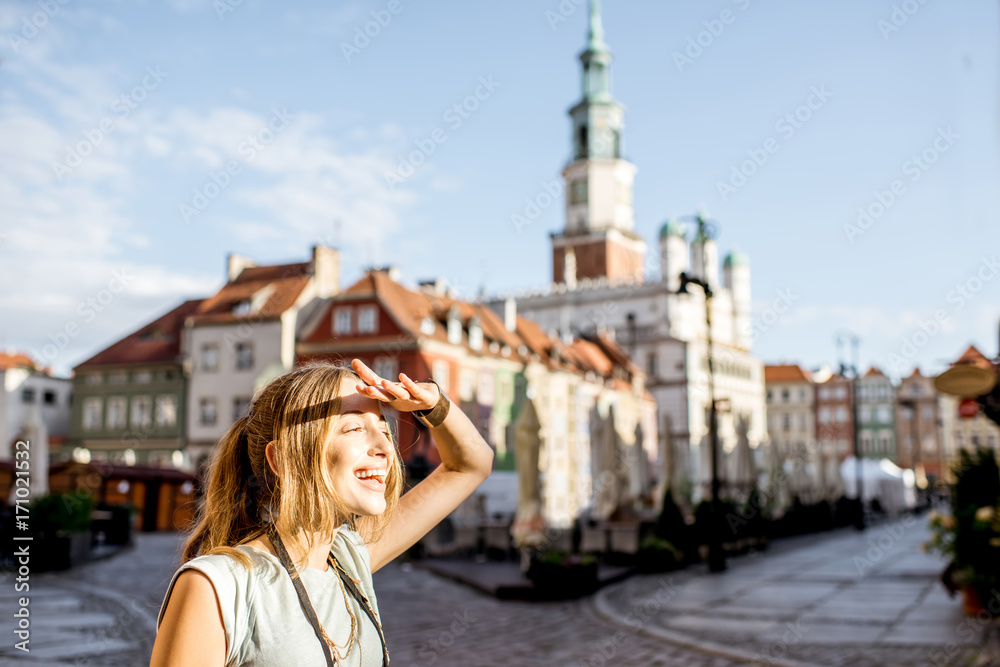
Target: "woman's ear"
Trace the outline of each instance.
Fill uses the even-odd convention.
[[[275,475],[275,476],[280,477],[279,472],[276,441],[271,441],[266,445],[265,452],[265,457],[270,468]]]

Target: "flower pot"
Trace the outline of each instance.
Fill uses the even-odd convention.
[[[970,586],[965,586],[963,589],[963,611],[966,616],[978,616],[984,609],[981,599],[976,589]]]

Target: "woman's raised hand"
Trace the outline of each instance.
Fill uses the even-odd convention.
[[[354,358],[351,365],[353,369],[365,384],[358,384],[355,389],[362,395],[388,403],[394,408],[403,412],[410,412],[416,410],[428,410],[435,406],[439,397],[439,388],[433,383],[419,383],[415,382],[403,373],[399,374],[399,383],[380,378],[365,364],[361,360]]]

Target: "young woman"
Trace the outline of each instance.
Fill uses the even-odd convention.
[[[493,453],[470,421],[434,383],[417,383],[401,373],[398,382],[381,379],[356,358],[351,369],[327,364],[300,368],[277,378],[257,393],[247,416],[239,420],[221,440],[210,468],[204,506],[183,553],[184,563],[172,579],[161,608],[151,663],[152,667],[199,665],[377,666],[388,663],[371,574],[405,551],[468,497],[491,472]],[[430,427],[443,464],[401,498],[403,476],[399,455],[381,405],[412,414]]]

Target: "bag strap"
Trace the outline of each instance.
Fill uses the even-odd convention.
[[[323,636],[323,632],[315,611],[297,571],[288,554],[280,538],[272,525],[269,529],[268,536],[280,561],[288,573],[298,596],[301,607],[322,646],[327,667],[336,667],[336,663],[331,654],[331,650]]]
[[[386,641],[380,624],[366,596],[360,591],[355,582],[340,565],[331,549],[329,556],[330,565],[336,569],[345,587],[359,604],[377,630],[382,647],[383,657],[383,667],[387,667],[389,662],[389,658]]]

